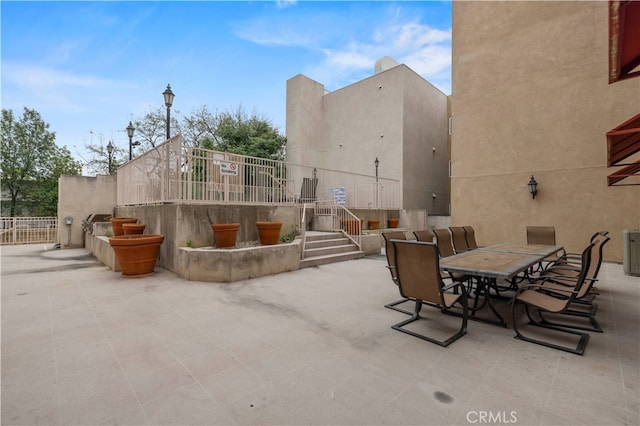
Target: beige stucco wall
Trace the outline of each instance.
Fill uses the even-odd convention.
[[[447,148],[447,97],[405,65],[398,65],[338,90],[326,93],[322,84],[300,75],[287,81],[287,161],[324,168],[373,176],[375,172],[375,158],[379,159],[379,177],[400,180],[402,190],[400,207],[410,209],[428,209],[430,213],[448,213],[449,201],[449,189],[446,171],[449,159]]]
[[[69,247],[69,228],[65,223],[65,217],[73,217],[71,228],[71,246],[82,247],[84,243],[84,234],[82,230],[82,222],[91,214],[112,214],[116,203],[116,175],[99,175],[94,177],[80,176],[62,176],[58,180],[58,221],[59,225],[58,240],[62,248]]]
[[[474,225],[479,243],[488,244],[504,241],[525,242],[527,225],[551,225],[556,227],[557,242],[571,251],[580,251],[595,231],[608,230],[612,239],[605,248],[605,260],[622,261],[622,230],[640,227],[640,186],[608,187],[606,176],[614,170],[606,168],[607,155],[606,132],[640,111],[640,78],[608,85],[608,25],[607,2],[453,2],[453,53],[452,100],[453,132],[451,140],[452,180],[452,225]],[[538,182],[538,194],[535,201],[528,192],[527,183],[532,174]]]

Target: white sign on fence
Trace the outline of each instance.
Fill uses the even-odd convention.
[[[237,176],[238,174],[238,164],[233,162],[227,162],[221,161],[220,164],[220,171],[221,175],[226,175]]]
[[[335,204],[340,205],[346,205],[346,189],[343,187],[336,187],[338,188],[334,188],[334,192]]]

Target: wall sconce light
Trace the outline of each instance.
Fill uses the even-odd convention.
[[[535,199],[537,192],[537,184],[538,184],[533,175],[532,175],[528,184],[529,191],[532,196],[533,199]]]

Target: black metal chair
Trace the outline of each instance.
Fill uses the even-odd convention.
[[[465,232],[465,236],[468,248],[471,249],[476,249],[479,247],[476,241],[475,236],[475,231],[473,227],[471,226],[464,226],[461,228],[463,228]]]
[[[435,235],[432,230],[419,230],[413,232],[414,236],[415,236],[417,241],[428,242],[434,242]]]
[[[391,275],[391,278],[394,284],[398,285],[395,260],[395,249],[393,245],[390,241],[391,239],[400,240],[406,240],[406,234],[401,231],[382,232],[385,243],[385,252],[387,260],[387,267]],[[396,306],[401,304],[413,300],[409,298],[403,298],[384,305],[384,307],[406,314],[411,315],[411,311],[404,310]]]
[[[463,227],[448,227],[451,233],[453,245],[456,253],[461,253],[469,250],[470,249],[467,243],[466,235],[465,231]]]
[[[581,288],[572,305],[561,314],[576,317],[587,318],[590,322],[591,326],[584,326],[580,324],[570,323],[563,323],[553,322],[541,314],[540,317],[543,323],[572,328],[597,332],[602,332],[603,330],[595,317],[597,310],[597,304],[593,302],[595,296],[591,291],[597,281],[597,277],[603,260],[603,247],[611,238],[598,232],[591,240],[591,244],[593,244],[591,260],[586,273],[585,283]],[[582,268],[569,264],[557,264],[542,273],[541,278],[548,278],[542,288],[554,290],[564,290],[574,285],[580,274]]]
[[[519,290],[514,296],[512,304],[512,324],[516,334],[515,338],[537,344],[576,354],[583,355],[590,334],[549,323],[542,318],[543,313],[550,313],[559,314],[566,312],[579,295],[584,285],[588,285],[587,275],[591,259],[592,250],[595,245],[591,244],[583,251],[581,258],[581,270],[572,287],[553,288],[548,285],[550,278],[544,278],[533,284],[528,285]],[[520,304],[524,306],[530,325],[556,331],[559,336],[567,335],[577,336],[578,341],[575,347],[561,344],[524,335],[519,329],[515,311]]]
[[[390,240],[395,249],[395,261],[398,283],[401,295],[406,298],[412,298],[415,302],[415,308],[411,318],[392,326],[393,329],[445,347],[466,334],[468,315],[466,292],[461,283],[457,282],[445,286],[440,274],[439,263],[439,254],[437,244],[415,241]],[[461,303],[463,311],[461,326],[457,332],[444,340],[440,340],[409,330],[405,326],[421,319],[420,313],[424,304],[436,307],[444,313],[456,303]],[[459,291],[450,292],[455,289]]]

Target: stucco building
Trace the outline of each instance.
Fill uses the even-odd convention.
[[[632,78],[609,84],[609,2],[453,2],[452,122],[451,155],[452,225],[474,225],[479,243],[488,244],[504,241],[524,241],[526,225],[555,225],[557,241],[571,251],[582,251],[593,232],[608,230],[612,239],[605,249],[605,260],[621,262],[623,255],[623,229],[640,228],[640,186],[608,186],[607,176],[613,171],[607,167],[607,132],[640,113],[640,78]],[[533,199],[526,186],[533,174],[538,184],[538,195]]]
[[[425,210],[430,214],[449,214],[449,169],[447,96],[408,67],[386,57],[376,62],[374,75],[333,92],[326,91],[323,85],[303,75],[298,75],[287,81],[287,162],[369,175],[375,172],[375,158],[379,160],[379,176],[401,181],[400,208],[407,210]]]

